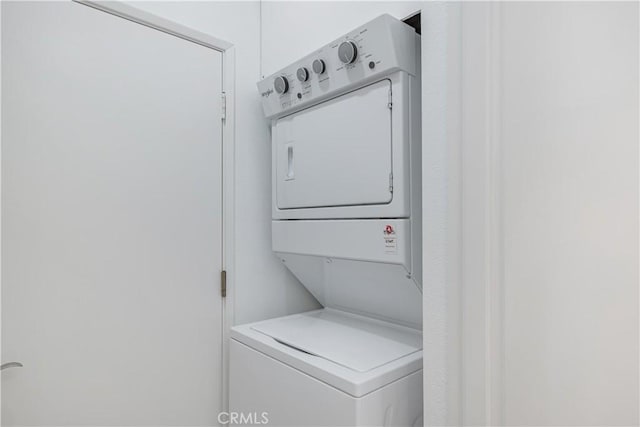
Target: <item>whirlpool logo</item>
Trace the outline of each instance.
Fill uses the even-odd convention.
[[[261,93],[262,97],[269,97],[269,95],[273,93],[273,89],[269,89],[266,91]]]

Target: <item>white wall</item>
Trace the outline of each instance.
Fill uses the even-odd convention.
[[[638,3],[550,3],[546,4],[505,4],[502,13],[502,116],[504,312],[505,423],[547,425],[638,425],[638,52]]]
[[[260,49],[260,2],[128,2],[133,6],[177,22],[234,44],[236,60],[236,126],[235,181],[236,185],[235,228],[235,280],[233,292],[236,325],[316,308],[317,302],[280,263],[271,251],[270,219],[271,215],[270,157],[270,142],[267,123],[263,117],[255,83],[260,79],[259,67]]]
[[[544,425],[638,425],[638,89],[638,3],[577,2],[513,3],[464,5],[463,22],[463,86],[462,197],[463,235],[462,290],[463,424]]]

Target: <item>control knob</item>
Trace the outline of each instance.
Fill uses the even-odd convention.
[[[287,92],[289,88],[289,84],[287,78],[283,76],[280,76],[276,77],[273,84],[274,86],[275,91],[279,94],[283,94]]]
[[[338,50],[338,56],[341,61],[345,64],[351,64],[356,60],[357,56],[357,45],[352,41],[344,41],[339,45]]]
[[[321,59],[317,59],[313,61],[312,66],[313,71],[317,74],[321,74],[325,72],[325,62]]]
[[[297,69],[297,74],[296,72],[297,77],[300,82],[306,82],[309,78],[309,73],[308,69],[304,67],[301,67]]]

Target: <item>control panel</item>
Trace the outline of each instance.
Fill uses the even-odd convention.
[[[354,89],[389,74],[401,70],[415,76],[416,70],[416,34],[413,28],[389,15],[382,15],[317,50],[291,65],[258,82],[264,112],[267,119],[282,116]]]

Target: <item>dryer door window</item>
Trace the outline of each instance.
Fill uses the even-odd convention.
[[[274,167],[278,209],[293,209],[344,206],[386,204],[392,200],[391,180],[392,166],[391,112],[389,103],[391,87],[390,80],[384,80],[278,120],[274,127]]]

